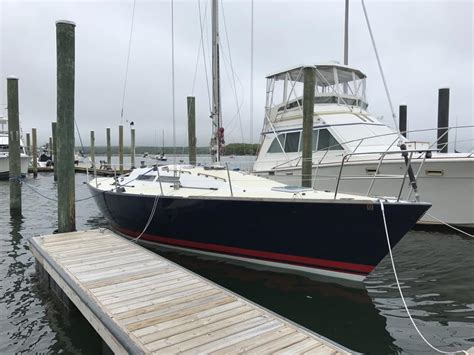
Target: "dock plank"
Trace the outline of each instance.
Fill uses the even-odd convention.
[[[269,343],[278,339],[286,335],[296,333],[296,329],[284,326],[273,331],[260,334],[256,337],[249,338],[241,341],[237,343],[230,345],[229,344],[225,347],[215,351],[211,352],[212,354],[219,355],[242,353],[252,353],[252,349],[265,344]]]
[[[183,352],[191,354],[214,353],[218,354],[241,353],[264,353],[277,352],[281,354],[299,353],[320,354],[349,354],[346,349],[271,312],[233,293],[110,231],[96,230],[37,237],[30,239],[31,249],[37,261],[77,307],[112,350],[117,353],[170,353]]]
[[[211,316],[205,317],[207,318],[196,319],[192,321],[184,321],[182,320],[176,325],[160,331],[156,331],[151,334],[146,335],[140,338],[145,344],[156,341],[183,333],[185,331],[189,331],[219,321],[248,312],[252,311],[252,307],[245,305],[239,307],[233,308],[227,311],[218,313]]]

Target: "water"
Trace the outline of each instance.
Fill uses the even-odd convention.
[[[135,166],[139,167],[143,161],[146,166],[151,166],[158,163],[159,165],[164,164],[189,164],[189,159],[188,155],[176,154],[177,155],[170,154],[166,155],[167,161],[163,162],[154,160],[158,154],[150,153],[147,157],[137,154],[135,158]],[[223,156],[221,160],[222,164],[226,164],[227,163],[230,169],[237,169],[250,171],[257,156],[237,156],[231,155],[229,156]],[[212,163],[210,155],[206,154],[207,155],[196,155],[197,165],[211,164]],[[119,156],[111,156],[111,169],[119,169]],[[124,168],[128,169],[131,165],[131,158],[129,154],[124,154]],[[96,166],[99,167],[101,161],[106,162],[107,158],[108,157],[100,155],[95,157]],[[84,158],[84,163],[89,164],[91,163],[90,157]]]
[[[423,354],[432,352],[417,335],[406,314],[399,296],[389,259],[384,259],[361,288],[352,288],[332,283],[313,280],[303,276],[255,269],[218,260],[169,251],[158,251],[164,256],[290,319],[355,351],[373,354]],[[28,247],[28,239],[39,234],[50,234],[57,226],[56,203],[41,196],[23,184],[23,218],[14,220],[9,217],[8,182],[0,182],[0,353],[59,353],[93,354],[101,352],[101,340],[81,315],[68,315],[63,307],[41,287],[35,274],[34,261]],[[446,232],[411,231],[394,250],[394,256],[407,303],[420,329],[430,342],[447,352],[474,347],[474,239]],[[107,224],[92,199],[77,203],[77,229],[96,228]],[[52,174],[40,174],[37,179],[28,178],[27,182],[43,195],[55,200],[56,194]],[[76,198],[80,199],[88,196],[84,175],[76,175]]]

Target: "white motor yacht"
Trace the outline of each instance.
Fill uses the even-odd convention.
[[[5,180],[9,179],[9,142],[8,131],[5,127],[8,125],[8,120],[0,116],[0,180]],[[22,175],[26,175],[28,173],[29,157],[26,153],[24,145],[22,140],[20,140],[21,167],[21,171]]]
[[[369,112],[366,96],[366,77],[360,70],[335,63],[316,65],[316,76],[313,142],[314,189],[332,191],[338,188],[340,192],[373,196],[400,196],[404,199],[411,199],[415,197],[407,181],[404,189],[400,192],[400,185],[393,182],[406,170],[406,163],[401,154],[392,154],[400,150],[400,145],[405,144],[407,149],[416,150],[436,149],[436,142],[432,143],[409,140],[382,122]],[[303,113],[302,108],[303,66],[299,66],[267,76],[267,94],[264,125],[261,135],[261,145],[252,170],[256,175],[269,178],[286,184],[297,185],[301,183],[302,156],[301,151]],[[435,219],[428,215],[422,216],[421,223],[436,224],[441,220],[454,225],[474,226],[474,153],[446,153],[434,152],[430,154],[412,154],[411,163],[418,182],[419,193],[422,200],[433,204],[430,213]],[[344,167],[341,180],[337,185],[342,163]]]

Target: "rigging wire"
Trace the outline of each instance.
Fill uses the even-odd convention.
[[[396,270],[393,256],[390,244],[389,232],[388,231],[383,201],[379,199],[382,214],[387,243],[391,262],[396,282],[401,298],[402,302],[410,320],[418,334],[429,347],[434,350],[440,353],[445,354],[451,354],[462,353],[468,355],[468,352],[464,350],[461,350],[453,352],[447,352],[439,349],[431,344],[423,335],[417,326],[413,319],[405,300],[400,284]]]
[[[237,111],[237,115],[241,133],[242,140],[242,144],[244,141],[244,137],[242,125],[242,121],[241,116],[239,103],[237,95],[237,90],[235,82],[235,73],[232,58],[229,39],[225,14],[223,0],[221,0],[222,15],[223,19],[227,45],[230,65],[230,69],[232,74],[232,84],[233,92],[236,103]]]
[[[388,87],[380,59],[375,41],[371,27],[369,19],[364,0],[361,0],[362,7],[370,36],[372,45],[374,50],[378,66],[380,72],[384,87],[385,91],[389,104],[395,128],[398,134],[400,143],[403,142],[403,139],[397,123],[396,116],[393,106],[390,93]]]
[[[204,50],[203,42],[203,38],[202,31],[200,33],[200,42],[198,46],[198,50],[197,54],[195,67],[192,86],[191,92],[191,96],[194,96],[195,86],[197,78],[198,69],[201,51],[202,50]],[[207,14],[207,7],[205,8],[204,17],[204,21],[206,20]],[[211,104],[210,103],[209,84],[208,87],[208,95],[209,105]],[[188,108],[187,117],[189,117],[190,113],[190,108]],[[199,14],[200,12],[200,1],[198,0]],[[186,136],[189,141],[189,136],[188,132],[186,132]],[[205,66],[206,74],[206,81],[207,79],[207,70]],[[201,18],[199,18],[200,26],[201,24]],[[184,146],[183,147],[183,152],[182,152],[184,155]],[[210,105],[208,110],[211,110]],[[206,64],[204,60],[204,62],[204,67]]]
[[[204,31],[203,24],[205,20],[205,16],[203,20],[201,14],[201,9],[200,0],[198,0],[198,4],[199,16],[200,27],[201,41],[203,58],[205,73],[208,98],[209,112],[213,111],[212,110],[211,98],[209,80],[207,64],[206,60],[206,56],[204,38]],[[205,15],[207,12],[207,7],[206,5],[206,10]]]
[[[201,30],[200,37],[200,42],[198,46],[198,53],[197,53],[195,69],[194,74],[192,88],[191,93],[192,97],[194,93],[197,76],[199,62],[200,58],[201,50],[203,50],[203,39],[202,32]],[[204,20],[205,22],[207,15],[207,6],[205,9],[203,22]],[[198,6],[200,6],[200,1],[198,0]],[[199,18],[200,23],[201,25],[201,18]],[[200,13],[200,9],[199,7],[199,11]]]
[[[230,62],[226,56],[224,51],[221,52],[222,55],[225,72],[228,80],[230,84],[236,105],[236,111],[235,113],[226,125],[227,135],[228,139],[230,135],[236,128],[240,128],[241,138],[242,143],[244,139],[243,131],[241,123],[242,123],[240,114],[243,103],[243,94],[242,92],[240,101],[237,97],[236,84],[232,82],[232,78],[229,72],[228,65],[230,68]],[[237,79],[240,87],[243,92],[243,87],[239,78],[236,74]],[[234,127],[231,129],[232,125]],[[235,86],[235,91],[234,88],[234,84]]]
[[[81,147],[81,154],[79,155],[84,156],[85,152],[83,143],[82,139],[78,126],[76,119],[74,119],[74,121],[77,133],[80,141]]]
[[[134,0],[133,5],[132,17],[131,24],[129,39],[128,51],[126,64],[125,77],[123,91],[122,97],[121,112],[121,124],[123,124],[124,105],[126,92],[128,75],[129,66],[129,62],[131,49],[132,37],[133,33],[134,21],[135,14],[136,0]]]
[[[174,0],[171,0],[171,48],[172,70],[172,108],[173,130],[173,164],[176,165],[176,130],[175,107],[175,74],[174,41]]]
[[[252,144],[253,142],[253,89],[254,62],[254,0],[251,0],[251,28],[250,61],[250,104],[249,102],[250,109],[250,136],[249,143]]]

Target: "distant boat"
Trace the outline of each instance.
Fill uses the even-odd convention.
[[[0,116],[0,180],[9,180],[9,141],[8,130],[4,127],[8,125],[8,120]],[[21,173],[24,177],[28,173],[28,169],[30,157],[27,154],[22,140],[20,137],[20,151],[21,169]]]
[[[167,161],[167,159],[164,153],[165,152],[160,153],[159,155],[155,155],[154,159],[158,161]]]
[[[53,164],[53,160],[51,155],[48,155],[48,151],[47,149],[43,149],[42,152],[37,159],[37,160],[38,167],[42,167],[42,168],[47,167],[51,167],[55,164]]]
[[[86,162],[86,158],[83,152],[81,151],[77,153],[75,153],[74,158],[74,164],[77,165],[81,164]]]

